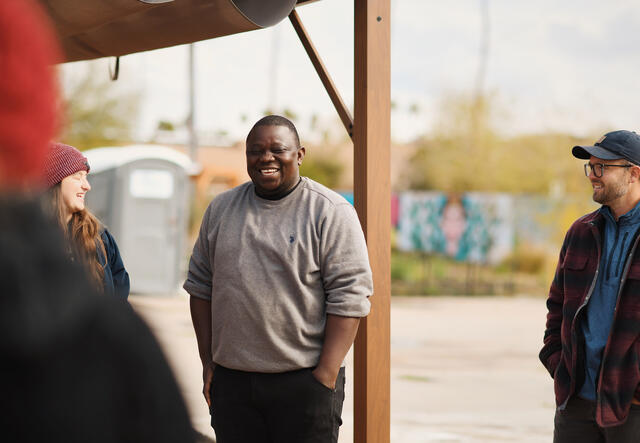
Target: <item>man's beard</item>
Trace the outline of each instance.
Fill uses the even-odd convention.
[[[595,202],[605,205],[623,196],[627,193],[627,188],[624,182],[619,182],[606,185],[602,182],[598,182],[602,187],[598,190],[594,189],[592,197]]]

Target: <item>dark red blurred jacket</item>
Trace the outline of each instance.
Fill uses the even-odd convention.
[[[561,409],[565,407],[568,399],[578,391],[584,379],[584,339],[580,325],[595,284],[600,261],[602,238],[604,230],[604,219],[598,210],[577,220],[567,232],[560,254],[555,276],[551,286],[547,302],[548,312],[543,348],[538,356],[554,379],[556,402]],[[636,235],[629,252],[621,278],[621,282],[609,339],[603,354],[603,362],[597,384],[596,422],[604,427],[622,424],[627,419],[632,399],[640,400],[640,253],[638,249],[638,235]]]

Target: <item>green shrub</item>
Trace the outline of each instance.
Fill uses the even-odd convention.
[[[501,268],[505,268],[512,272],[530,274],[538,274],[544,271],[547,260],[547,255],[542,251],[529,246],[522,246],[517,248],[514,252],[501,263]]]

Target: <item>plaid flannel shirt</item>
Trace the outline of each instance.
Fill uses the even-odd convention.
[[[584,377],[584,340],[580,325],[595,285],[599,268],[604,220],[598,210],[577,220],[567,232],[561,251],[554,279],[551,286],[547,302],[548,312],[543,346],[539,358],[554,379],[556,403],[560,409],[564,408],[569,398],[577,392]],[[639,236],[636,234],[625,263],[608,343],[604,349],[601,368],[597,382],[596,421],[602,427],[619,425],[625,421],[628,415],[632,399],[640,400],[640,254],[637,250]]]

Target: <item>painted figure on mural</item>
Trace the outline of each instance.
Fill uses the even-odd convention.
[[[440,220],[440,226],[445,240],[444,251],[447,256],[456,257],[460,248],[460,241],[464,233],[467,226],[466,214],[460,198],[455,195],[450,195],[444,207]]]
[[[499,199],[484,199],[480,196],[468,194],[444,194],[429,192],[425,193],[407,193],[402,195],[400,199],[398,246],[404,250],[418,250],[430,253],[441,254],[459,261],[478,263],[484,263],[492,259],[492,249],[496,243],[496,236],[508,234],[509,230],[497,231],[496,226],[506,221],[503,213],[499,217],[496,210],[500,203]]]

